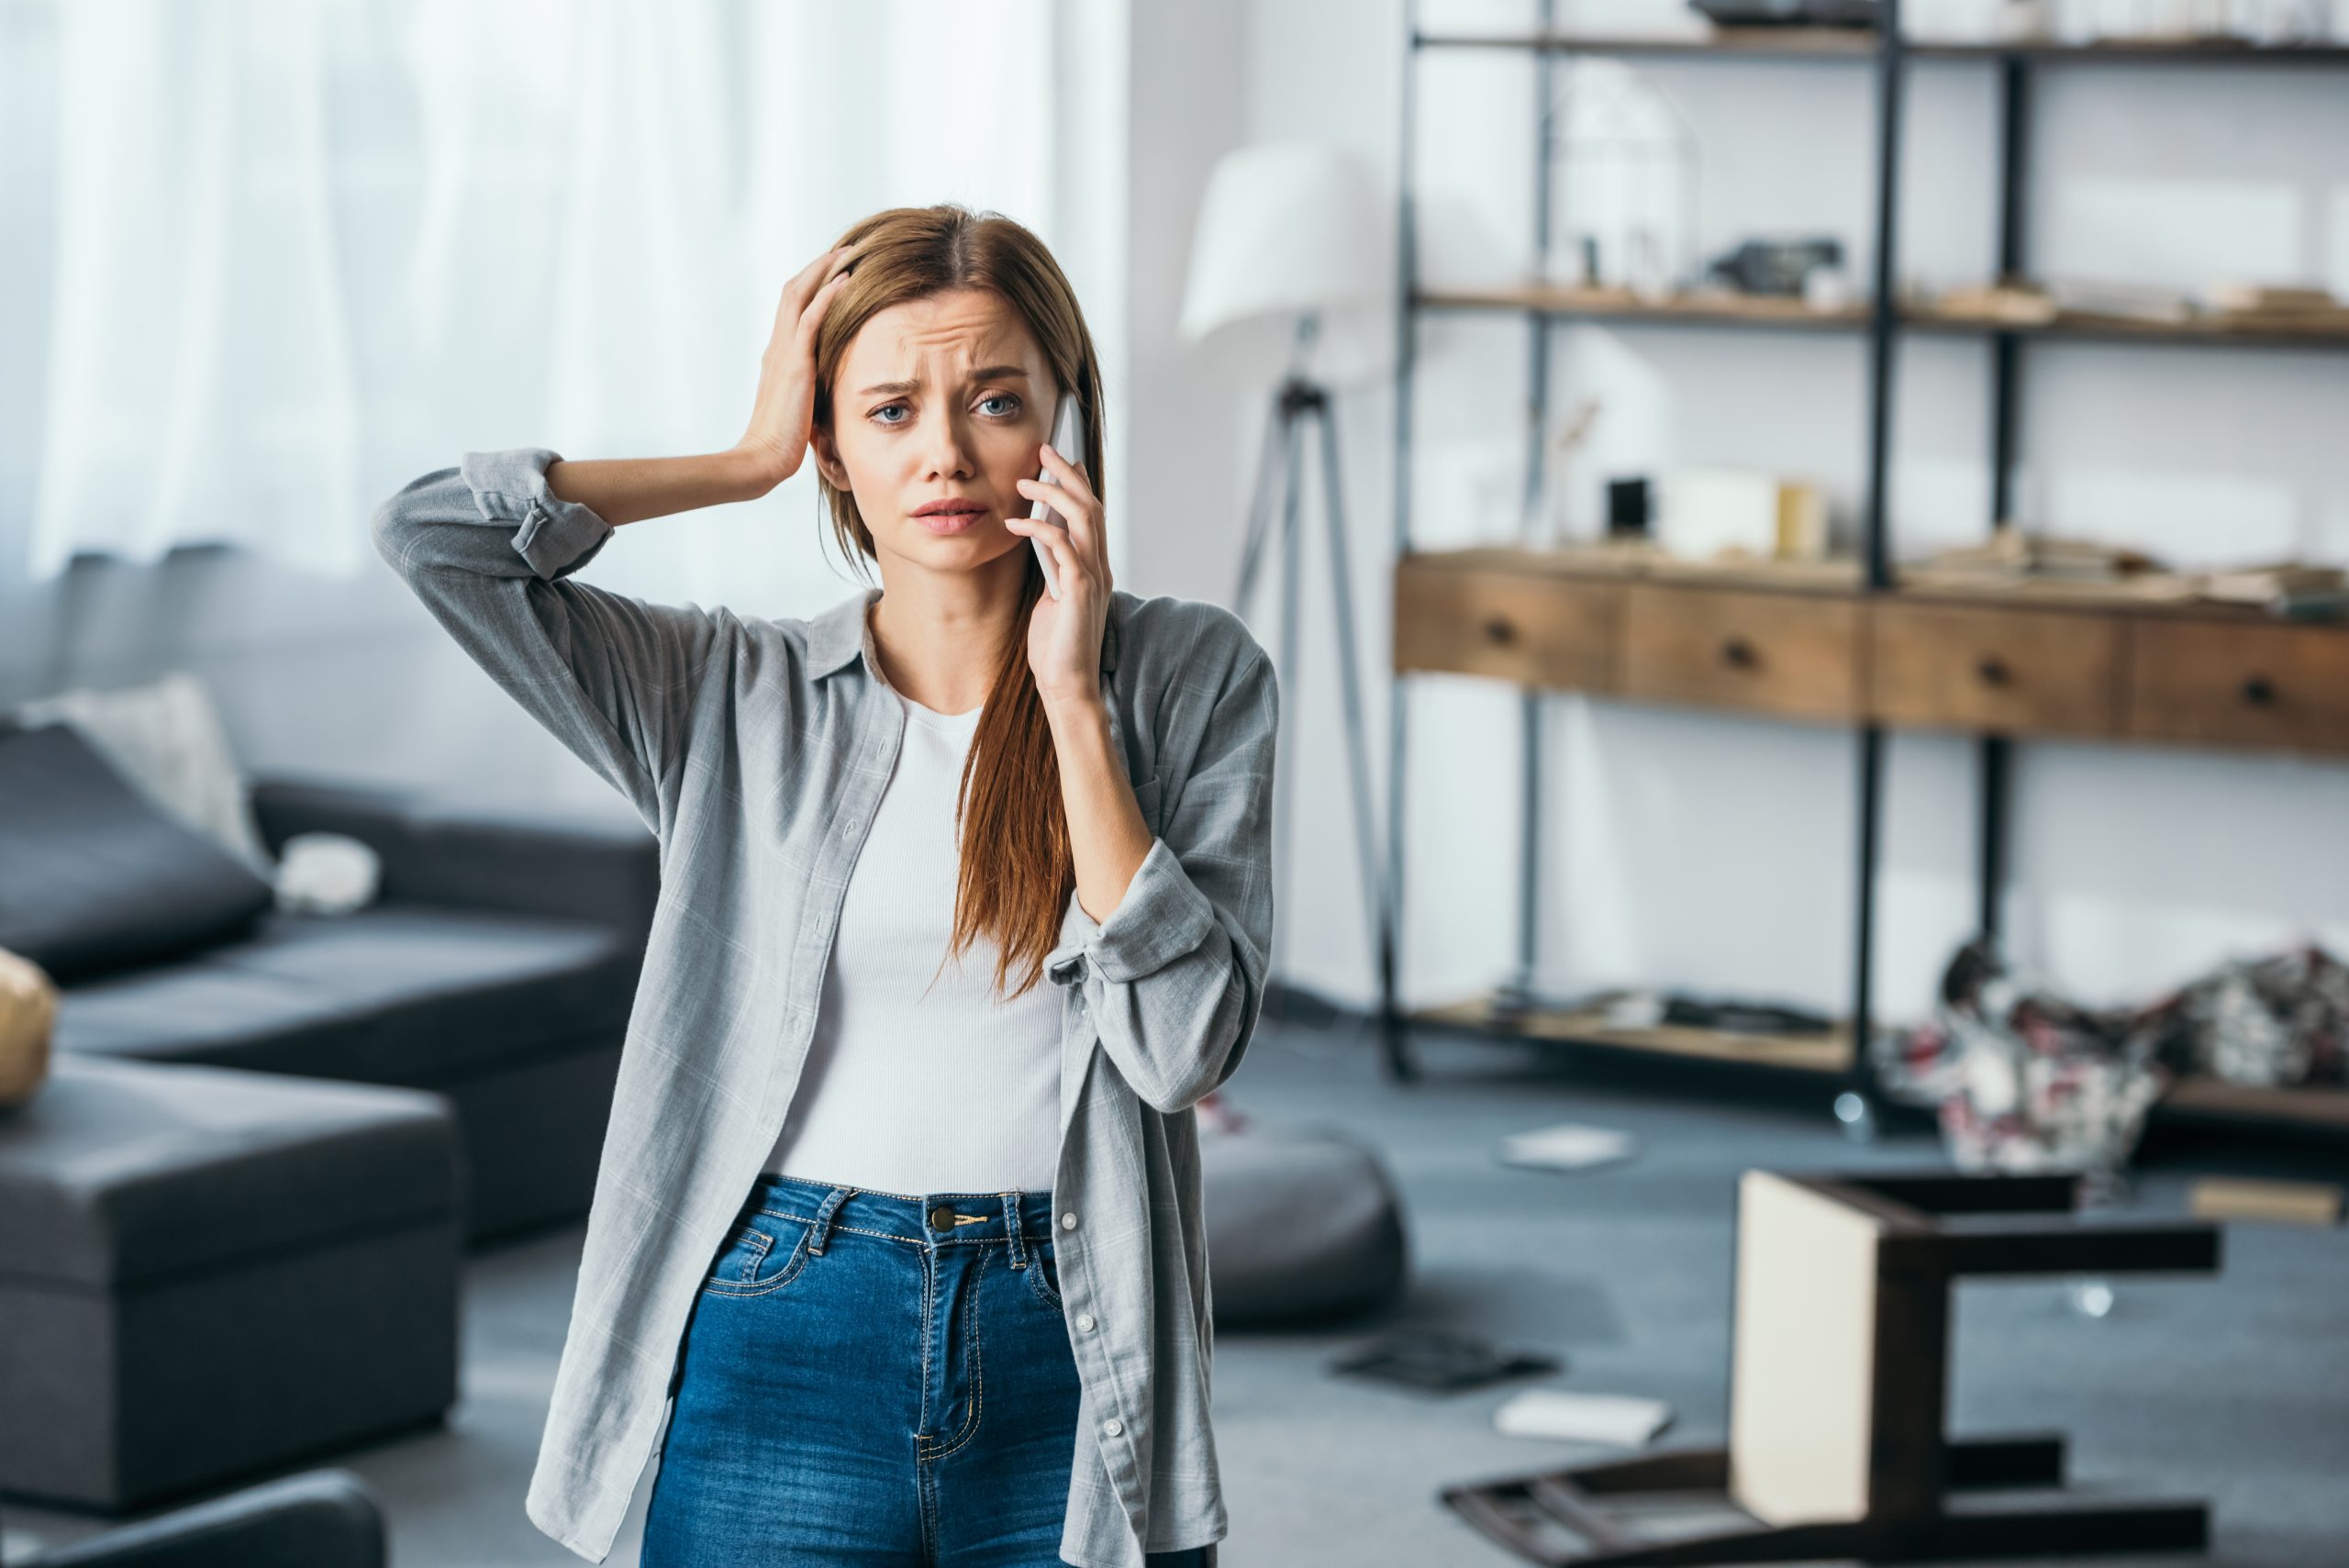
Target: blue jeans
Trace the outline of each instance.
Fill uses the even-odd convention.
[[[707,1274],[688,1320],[643,1535],[641,1568],[857,1564],[869,1568],[1055,1568],[1065,1513],[1081,1389],[1059,1295],[1049,1192],[896,1195],[765,1173],[754,1186]],[[1199,1548],[1147,1555],[1151,1568],[1206,1568],[1214,1559]]]

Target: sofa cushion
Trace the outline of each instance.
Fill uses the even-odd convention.
[[[95,1286],[117,1286],[461,1211],[464,1175],[447,1099],[436,1094],[230,1071],[68,1057],[59,1059],[41,1095],[0,1116],[0,1252],[11,1274]]]
[[[0,943],[43,967],[61,984],[209,948],[241,936],[274,904],[272,884],[163,811],[117,773],[71,725],[54,724],[0,731]]]
[[[583,1036],[603,1049],[626,1028],[641,957],[614,928],[599,922],[394,902],[332,917],[273,910],[249,940],[182,962],[65,988],[57,1017],[57,1051],[208,1063],[373,1083],[432,1087],[570,1048]]]

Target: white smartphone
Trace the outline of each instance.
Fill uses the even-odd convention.
[[[1081,400],[1073,391],[1060,395],[1053,428],[1048,444],[1072,465],[1082,465],[1085,451],[1085,433]],[[1031,536],[1031,543],[1041,562],[1049,592],[1056,601],[1062,597],[1053,554],[1045,539]],[[1052,509],[1042,498],[1036,498],[1031,505],[1031,519],[1047,520],[1065,531],[1068,526],[1066,518]],[[1057,485],[1058,481],[1040,463],[1039,480]]]

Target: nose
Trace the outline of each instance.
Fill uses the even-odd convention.
[[[929,480],[968,478],[972,472],[969,445],[958,414],[950,410],[931,418],[928,436]]]

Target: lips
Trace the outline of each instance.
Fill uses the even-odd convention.
[[[968,503],[946,503],[951,509],[917,511],[913,516],[916,521],[929,530],[940,534],[958,533],[971,529],[988,514],[985,508]]]
[[[976,515],[984,511],[984,507],[975,503],[956,501],[927,504],[918,509],[915,515],[918,517],[942,517],[962,515]]]

